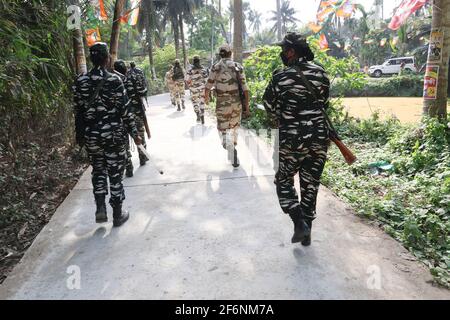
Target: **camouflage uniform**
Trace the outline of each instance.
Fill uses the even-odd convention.
[[[238,132],[241,121],[242,107],[242,103],[240,99],[237,77],[237,73],[239,73],[242,81],[244,91],[248,91],[243,66],[229,58],[222,58],[219,62],[212,66],[210,74],[206,85],[206,89],[211,90],[214,86],[217,95],[216,108],[216,115],[218,123],[218,129],[224,139],[226,133],[231,133],[231,139],[235,146],[237,144]]]
[[[171,68],[166,74],[165,77],[165,81],[166,85],[169,90],[171,102],[172,105],[176,106],[175,91],[175,84],[173,80],[173,73]]]
[[[183,69],[180,64],[179,68],[180,68],[177,73],[177,68],[175,65],[173,68],[171,74],[172,72],[172,79],[174,82],[174,91],[175,101],[179,111],[180,111],[181,105],[185,110],[185,74],[184,69]]]
[[[109,179],[111,196],[110,203],[113,207],[121,205],[125,197],[122,181],[125,166],[127,133],[136,139],[138,132],[134,120],[128,110],[129,101],[122,81],[120,77],[107,71],[101,67],[97,67],[86,73],[80,75],[76,80],[73,88],[74,94],[74,103],[76,118],[85,123],[84,138],[92,167],[92,182],[95,195],[103,196],[108,194],[108,177]],[[91,105],[87,105],[89,100],[94,94],[103,78],[104,83],[97,96]]]
[[[316,201],[319,188],[321,175],[326,161],[329,142],[329,132],[322,112],[315,102],[313,95],[309,92],[296,68],[302,70],[305,76],[320,93],[320,105],[328,107],[329,101],[329,80],[324,69],[316,64],[301,59],[283,70],[274,71],[273,77],[264,94],[264,105],[271,118],[279,123],[279,167],[276,177],[277,193],[282,210],[288,214],[299,212],[305,221],[310,222],[315,218],[316,210]],[[300,178],[301,202],[299,202],[298,195],[294,185],[294,178],[299,172]]]
[[[145,98],[147,94],[147,83],[143,74],[139,69],[135,68],[134,69],[130,69],[126,76],[127,78],[125,85],[128,95],[130,99],[130,112],[135,116],[137,128],[138,128],[140,138],[142,139],[142,144],[145,149],[146,147],[146,139],[145,137],[146,133],[144,121],[145,113],[145,108],[142,101],[142,98]],[[148,159],[139,149],[138,151],[141,165],[145,164]]]
[[[131,147],[129,138],[127,138],[126,141],[126,171],[131,172],[133,172],[133,167],[132,158]],[[114,74],[118,75],[121,79],[125,86],[126,80],[127,82],[127,77],[123,74],[115,70],[114,69]]]
[[[193,68],[188,71],[187,76],[187,80],[190,85],[189,85],[191,93],[191,98],[194,108],[195,114],[196,112],[199,121],[199,117],[204,117],[205,104],[204,93],[206,82],[208,78],[208,71],[204,68],[200,66],[193,66]]]

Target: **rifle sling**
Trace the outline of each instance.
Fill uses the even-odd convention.
[[[336,131],[326,111],[320,102],[318,94],[315,87],[313,85],[310,80],[306,77],[302,71],[299,66],[295,65],[294,68],[297,72],[301,78],[307,88],[315,100],[316,105],[318,106],[322,113],[329,127],[330,132],[336,139],[341,140]]]

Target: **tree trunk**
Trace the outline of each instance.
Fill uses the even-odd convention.
[[[179,23],[181,42],[182,46],[183,58],[185,68],[187,67],[188,63],[187,51],[186,46],[184,30],[183,17],[183,13],[180,13],[179,16]]]
[[[115,5],[113,22],[111,35],[110,50],[111,59],[110,64],[111,68],[113,66],[115,61],[117,60],[119,43],[120,33],[120,18],[123,12],[124,7],[126,0],[116,0]]]
[[[234,37],[233,41],[234,53],[234,60],[237,62],[242,63],[243,59],[243,17],[242,4],[242,0],[234,0]]]
[[[449,62],[450,40],[450,0],[434,0],[432,24],[432,29],[439,29],[444,35],[444,39],[441,52],[442,57],[442,61],[438,63],[427,61],[427,65],[434,65],[439,66],[439,72],[437,88],[437,99],[433,100],[424,99],[423,111],[424,115],[435,117],[446,118],[447,116],[447,90],[448,82]]]
[[[172,20],[172,27],[174,35],[175,48],[176,54],[176,58],[179,59],[179,30],[178,21],[177,17],[173,17]]]
[[[144,24],[146,32],[147,47],[148,51],[149,61],[150,70],[151,74],[151,78],[156,81],[156,74],[154,66],[153,45],[153,37],[152,8],[152,1],[148,1],[150,2],[145,2],[143,7],[144,13]]]
[[[277,37],[278,41],[281,41],[282,39],[282,24],[281,7],[281,0],[276,0],[277,4]]]
[[[87,67],[85,54],[83,38],[83,33],[81,29],[76,29],[74,30],[73,31],[73,42],[75,59],[76,69],[77,74],[86,73],[87,71]]]

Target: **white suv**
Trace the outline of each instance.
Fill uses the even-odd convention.
[[[388,75],[397,74],[401,71],[402,64],[404,64],[404,70],[412,71],[416,73],[418,70],[416,66],[414,57],[401,57],[399,58],[393,58],[386,61],[381,65],[377,65],[369,67],[369,74],[370,76],[378,78],[384,75]]]

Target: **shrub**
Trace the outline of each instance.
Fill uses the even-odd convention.
[[[336,79],[332,85],[331,91],[331,95],[335,97],[343,96],[348,97],[421,97],[423,93],[423,76],[409,74],[411,75],[394,76],[389,78],[373,79],[369,79],[365,85],[360,88],[349,87],[347,82],[342,79]]]

